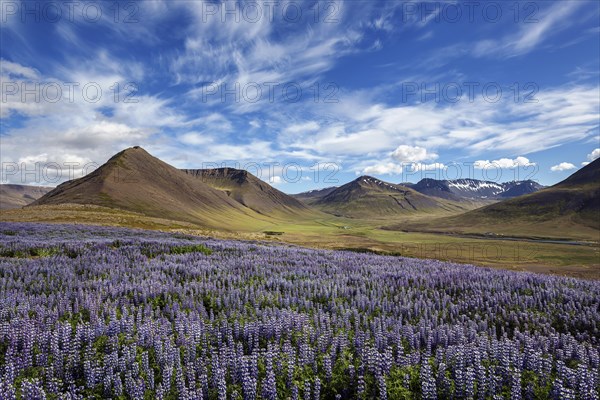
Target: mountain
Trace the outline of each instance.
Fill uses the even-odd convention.
[[[390,183],[368,176],[362,176],[357,179],[335,189],[315,202],[314,206],[326,212],[336,215],[355,218],[384,218],[398,215],[437,210],[456,211],[456,205],[444,200],[427,196],[407,187]]]
[[[136,146],[117,153],[103,165],[88,175],[62,184],[28,206],[64,204],[89,204],[114,208],[137,212],[149,216],[191,222],[204,226],[225,228],[234,227],[260,216],[250,209],[244,206],[221,190],[215,189],[201,180],[152,156],[143,149]]]
[[[432,220],[422,225],[414,224],[419,230],[438,231],[448,231],[468,233],[490,233],[506,235],[560,238],[589,238],[597,241],[600,240],[600,159],[597,159],[558,184],[532,193],[498,202],[460,215]]]
[[[41,197],[54,188],[48,187],[35,186],[11,184],[2,184],[0,187],[0,208],[1,210],[20,208],[29,204]]]
[[[533,193],[534,193],[545,188],[545,186],[541,185],[534,181],[528,180],[524,181],[518,181],[508,182],[504,183],[505,191],[498,195],[502,198],[511,198]]]
[[[595,160],[577,171],[563,181],[553,187],[574,188],[594,188],[594,186],[597,190],[600,183],[600,159]]]
[[[287,214],[293,215],[304,214],[308,212],[313,212],[307,206],[298,200],[274,188],[265,182],[259,179],[247,171],[231,168],[219,168],[217,169],[184,169],[182,171],[208,185],[214,189],[224,192],[232,199],[260,214],[273,216]]]
[[[426,178],[415,184],[409,184],[408,186],[417,191],[423,194],[455,201],[470,200],[496,200],[515,197],[535,192],[542,189],[544,187],[531,180],[523,181],[516,181],[501,183],[471,179],[445,180],[438,180]]]
[[[472,212],[491,219],[506,218],[512,219],[519,218],[535,221],[550,221],[565,218],[576,220],[585,225],[592,226],[600,229],[600,182],[600,159],[584,167],[563,181],[546,189],[527,195],[503,201]]]
[[[292,197],[305,203],[310,205],[313,204],[338,188],[337,186],[331,187],[321,189],[317,189],[291,195]]]

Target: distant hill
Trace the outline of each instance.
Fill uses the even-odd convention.
[[[305,203],[310,205],[316,202],[338,188],[337,186],[331,187],[321,189],[317,189],[291,195],[292,197]]]
[[[63,183],[30,205],[87,204],[116,208],[137,212],[150,216],[190,222],[206,226],[225,228],[238,225],[259,216],[253,211],[227,195],[224,191],[215,189],[203,181],[152,156],[143,149],[137,146],[120,152],[107,161],[104,165],[84,177]]]
[[[600,241],[600,159],[597,159],[558,184],[533,193],[501,201],[460,215],[433,220],[421,225],[415,223],[415,227],[430,231],[446,231],[476,233],[488,233],[510,235],[567,238],[589,238]]]
[[[455,211],[456,205],[444,200],[424,195],[408,187],[385,182],[369,176],[362,176],[357,179],[333,190],[313,203],[315,207],[335,215],[356,218],[384,218],[399,215],[438,210]]]
[[[515,197],[535,192],[540,190],[544,187],[531,180],[523,181],[516,181],[501,183],[471,179],[445,180],[438,180],[426,178],[415,184],[403,184],[423,194],[455,201],[470,200],[478,200],[483,201],[494,200],[498,200]]]
[[[534,221],[549,221],[567,217],[586,225],[592,226],[599,230],[600,218],[600,166],[600,159],[599,159],[581,169],[560,183],[540,191],[527,195],[503,201],[472,212],[473,215],[479,215],[488,219],[507,219],[523,218]]]
[[[9,184],[2,184],[0,187],[0,209],[6,210],[7,209],[11,209],[20,208],[33,202],[41,197],[53,189],[52,187],[46,187],[25,185]]]
[[[527,180],[525,181],[516,181],[504,183],[506,190],[498,196],[502,198],[512,198],[528,194],[534,193],[545,188],[545,186],[541,185],[534,181]]]
[[[187,174],[196,178],[211,187],[227,194],[227,196],[245,206],[261,214],[273,216],[287,214],[293,215],[304,214],[311,211],[307,206],[298,200],[274,188],[247,171],[231,168],[220,168],[216,169],[186,169],[182,170]]]

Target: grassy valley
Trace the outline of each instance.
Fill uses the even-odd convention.
[[[0,221],[71,223],[120,226],[191,233],[202,236],[283,242],[302,246],[445,260],[487,266],[600,279],[599,229],[596,224],[598,162],[593,163],[563,183],[532,193],[476,208],[481,202],[470,198],[429,196],[403,185],[392,184],[370,177],[361,177],[345,185],[307,194],[303,202],[274,188],[245,171],[230,169],[202,170],[178,170],[150,155],[141,148],[131,148],[118,154],[89,176],[63,184],[24,208],[2,211]]]

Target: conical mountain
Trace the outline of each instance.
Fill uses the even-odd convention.
[[[337,188],[313,204],[320,209],[335,215],[356,218],[385,218],[400,215],[437,210],[456,211],[456,205],[444,200],[427,196],[405,186],[389,183],[370,176],[361,176],[353,181]]]
[[[225,227],[239,219],[250,217],[255,213],[220,191],[147,153],[144,149],[136,146],[117,153],[103,165],[91,173],[81,178],[63,183],[30,205],[73,204],[90,204],[133,211],[151,216],[191,222],[209,226]]]

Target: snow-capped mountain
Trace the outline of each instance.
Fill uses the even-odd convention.
[[[434,196],[457,201],[464,199],[477,200],[497,200],[515,197],[535,192],[545,187],[531,180],[506,182],[502,183],[472,179],[442,180],[438,180],[426,178],[415,184],[404,184],[423,194]]]

